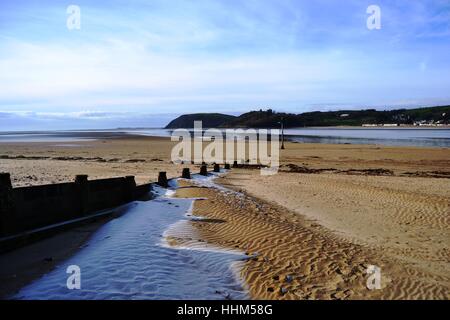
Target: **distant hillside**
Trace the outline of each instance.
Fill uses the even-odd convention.
[[[203,120],[203,127],[219,127],[226,128],[241,127],[264,128],[278,128],[282,119],[286,128],[298,127],[327,126],[360,126],[364,124],[402,124],[411,125],[415,123],[431,123],[450,124],[450,106],[441,106],[439,107],[432,107],[412,109],[404,109],[384,111],[377,111],[373,109],[354,111],[356,110],[348,110],[325,112],[310,112],[299,114],[277,113],[270,109],[266,111],[261,110],[248,112],[243,114],[238,117],[216,114],[185,115],[171,122],[167,128],[182,127],[189,128],[193,126],[193,120]]]
[[[187,128],[194,128],[194,121],[202,121],[203,128],[207,128],[220,127],[236,118],[235,116],[216,113],[200,113],[194,114],[183,115],[175,119],[169,123],[166,127],[166,129]]]
[[[384,111],[377,111],[373,109],[354,111],[356,110],[347,110],[324,112],[309,112],[300,114],[282,113],[277,113],[270,109],[265,111],[261,110],[248,112],[243,114],[238,117],[228,115],[213,113],[209,114],[205,113],[199,114],[184,115],[172,121],[166,128],[192,128],[194,120],[202,120],[204,128],[213,127],[231,128],[235,127],[268,128],[278,128],[282,119],[286,128],[298,127],[345,126],[360,126],[364,124],[403,124],[410,125],[421,122],[428,123],[433,123],[450,124],[450,106],[440,106],[438,107],[431,107],[411,109],[403,109]]]
[[[411,109],[404,109],[384,111],[377,111],[373,109],[354,111],[356,110],[349,110],[322,112],[318,111],[298,114],[284,113],[277,113],[271,110],[263,111],[252,111],[244,114],[224,124],[223,127],[240,127],[263,128],[274,128],[280,126],[279,122],[283,117],[283,122],[286,128],[299,127],[317,127],[340,126],[360,126],[364,124],[413,124],[417,122],[438,123],[443,123],[448,124],[450,121],[450,106],[442,106],[440,107],[435,107]]]

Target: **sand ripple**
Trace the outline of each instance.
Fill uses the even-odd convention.
[[[449,299],[450,286],[448,277],[426,274],[397,263],[389,259],[376,249],[353,243],[298,215],[276,205],[263,202],[237,192],[211,188],[200,188],[195,186],[177,190],[177,197],[203,197],[208,199],[195,202],[193,213],[199,216],[227,221],[223,223],[200,223],[192,222],[203,239],[210,243],[229,248],[234,248],[245,251],[251,258],[245,264],[242,270],[242,275],[249,286],[250,293],[253,298],[266,299],[415,299],[432,298]],[[376,265],[382,268],[382,290],[370,290],[366,288],[367,277],[366,270],[369,265]],[[431,212],[427,214],[443,215],[441,211]]]

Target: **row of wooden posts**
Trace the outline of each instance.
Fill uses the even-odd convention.
[[[168,182],[167,173],[165,172],[159,172],[158,180],[157,184],[163,187],[166,188],[168,187]],[[190,168],[183,168],[182,173],[182,178],[187,179],[191,179],[191,177]],[[202,164],[200,168],[200,170],[199,174],[204,176],[208,176],[207,166],[206,164]],[[220,172],[220,165],[218,164],[214,164],[213,172]],[[230,164],[226,164],[225,163],[224,168],[228,170],[230,169]]]
[[[0,195],[3,195],[7,193],[6,191],[12,189],[11,179],[9,173],[0,173]],[[163,187],[168,187],[168,180],[166,172],[159,172],[158,180],[157,184]],[[87,175],[77,175],[75,179],[75,183],[79,184],[79,185],[87,183],[88,177]],[[184,168],[182,171],[182,178],[187,179],[191,179],[191,174],[189,168]],[[200,175],[206,176],[208,175],[207,166],[205,163],[200,166]],[[220,164],[214,164],[213,171],[216,172],[220,172]],[[224,168],[228,170],[230,169],[230,164],[224,164]],[[134,183],[134,177],[131,176],[126,178],[129,180],[133,180],[132,183]],[[232,167],[238,167],[237,161],[235,161]],[[0,197],[0,206],[2,201],[2,197]]]
[[[8,189],[8,190],[12,189],[11,179],[9,173],[0,173],[0,194],[6,193],[5,190]],[[157,183],[161,186],[166,187],[168,186],[168,181],[166,172],[159,172],[158,181]],[[77,175],[74,181],[78,184],[86,183],[88,179],[88,175]],[[189,168],[184,168],[182,171],[182,178],[187,179],[191,179],[191,174]],[[206,176],[208,175],[207,166],[204,162],[200,168],[200,175]],[[214,164],[213,171],[216,172],[220,172],[220,164]],[[228,164],[224,164],[224,169],[229,170],[231,166]],[[237,161],[234,161],[233,168],[238,167]],[[127,178],[133,179],[134,184],[134,177],[130,176]]]

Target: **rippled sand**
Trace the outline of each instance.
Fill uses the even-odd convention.
[[[225,247],[243,250],[251,257],[246,263],[241,273],[248,285],[252,298],[261,299],[449,299],[450,285],[448,274],[435,272],[408,264],[399,259],[395,259],[378,248],[351,241],[294,212],[275,204],[259,200],[241,193],[219,189],[198,187],[186,181],[186,187],[177,191],[177,197],[200,197],[205,199],[195,201],[193,214],[211,219],[208,221],[191,222],[205,241]],[[382,286],[380,290],[368,290],[367,285],[368,276],[365,271],[369,265],[376,265],[382,269]],[[272,190],[273,195],[278,191]]]

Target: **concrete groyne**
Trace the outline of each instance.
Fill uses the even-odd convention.
[[[133,176],[93,180],[89,180],[87,175],[77,175],[73,182],[12,188],[10,173],[0,173],[0,252],[16,248],[30,242],[50,235],[58,231],[67,229],[76,225],[112,215],[114,211],[112,209],[139,199],[148,200],[152,196],[151,192],[153,183],[137,185]],[[165,172],[160,172],[157,185],[167,188],[169,180]],[[182,178],[191,179],[190,169],[185,167],[182,172]],[[200,175],[208,175],[207,164],[200,166]],[[221,167],[216,164],[214,171],[219,172]]]
[[[94,180],[88,180],[88,175],[80,175],[76,177],[74,182],[24,187],[12,188],[10,176],[8,173],[0,173],[0,237],[4,237],[62,222],[83,217],[108,208],[113,208],[138,199],[151,191],[151,184],[137,186],[133,176]]]

